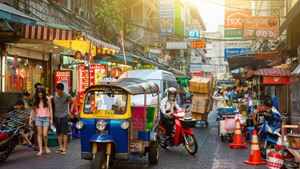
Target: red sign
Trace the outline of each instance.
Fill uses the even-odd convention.
[[[198,72],[193,72],[194,77],[195,76],[199,76],[203,77],[204,75],[204,71],[196,71]]]
[[[88,73],[88,69],[83,65],[78,65],[78,84],[79,82],[78,95],[79,103],[83,103],[83,98],[84,92],[88,86],[89,77]],[[103,77],[104,79],[107,75],[107,65],[103,64],[92,64],[90,67],[90,85],[94,85],[100,82]]]
[[[69,93],[69,92],[71,88],[71,70],[56,70],[55,73],[55,77],[54,86],[55,86],[59,83],[63,83],[65,87],[64,90],[64,92]]]
[[[268,77],[263,77],[263,84],[267,84],[274,85],[279,84],[277,85],[284,84],[288,84],[289,82],[289,77],[286,76],[282,77],[272,77],[266,76]]]

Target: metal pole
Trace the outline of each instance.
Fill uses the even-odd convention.
[[[88,60],[88,87],[90,87],[91,74],[89,73],[91,73],[90,68],[91,53],[91,46],[92,48],[91,44],[91,40],[89,41],[89,45]]]

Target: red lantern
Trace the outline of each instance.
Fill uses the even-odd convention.
[[[111,72],[111,77],[116,78],[120,77],[122,74],[123,73],[121,68],[114,68]]]

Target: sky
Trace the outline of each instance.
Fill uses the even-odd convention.
[[[223,25],[224,23],[224,6],[223,8],[224,1],[222,0],[191,0],[196,4],[197,4],[199,10],[207,30],[207,32],[214,32],[218,30],[218,25]]]

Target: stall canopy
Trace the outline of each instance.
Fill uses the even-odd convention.
[[[254,75],[259,76],[280,76],[282,77],[286,76],[287,77],[291,75],[291,71],[289,69],[283,68],[263,68],[265,69],[260,69],[254,72]]]
[[[233,70],[239,68],[245,67],[249,67],[255,69],[259,69],[257,68],[272,66],[277,65],[281,63],[281,57],[282,53],[278,51],[272,51],[270,52],[262,52],[255,54],[237,55],[232,56],[228,56],[228,62],[230,70]]]
[[[29,16],[14,8],[2,3],[0,3],[0,18],[13,22],[15,22],[30,25],[35,25],[37,21],[36,19]]]

